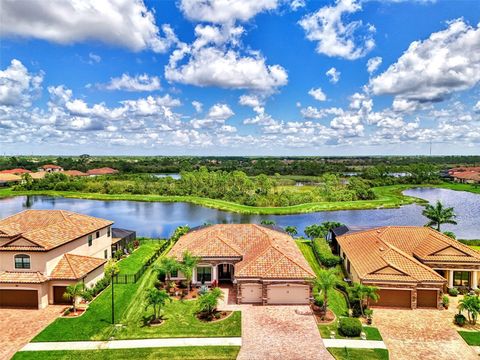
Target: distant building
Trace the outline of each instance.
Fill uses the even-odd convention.
[[[65,170],[61,167],[57,165],[49,164],[45,164],[47,165],[44,165],[39,168],[38,169],[39,172],[61,172]]]
[[[114,174],[118,173],[118,170],[111,168],[107,167],[103,167],[103,168],[92,169],[87,171],[87,173],[89,176],[93,176],[106,175]]]
[[[470,184],[480,183],[480,167],[457,167],[459,168],[454,168],[447,171],[449,175],[454,181],[462,183],[472,183]]]
[[[74,177],[81,176],[88,176],[88,174],[77,170],[69,170],[62,172],[66,175]]]
[[[10,174],[21,175],[27,173],[32,173],[30,172],[32,171],[21,168],[14,168],[16,169],[12,169],[4,170],[0,171],[0,174]]]
[[[8,186],[19,183],[22,180],[20,176],[18,175],[7,173],[0,173],[0,187],[4,186]]]

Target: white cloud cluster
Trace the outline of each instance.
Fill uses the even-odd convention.
[[[227,104],[215,104],[209,109],[208,116],[209,117],[213,119],[225,120],[233,116],[235,114]]]
[[[480,24],[475,27],[469,26],[461,18],[449,23],[447,29],[431,34],[429,38],[423,41],[414,41],[400,58],[384,72],[370,81],[371,90],[376,95],[394,95],[397,108],[413,109],[423,103],[444,101],[451,93],[472,88],[480,81]]]
[[[192,105],[197,113],[198,113],[202,112],[203,108],[203,104],[200,102],[196,100],[194,100],[193,102],[192,100]]]
[[[361,4],[356,0],[337,0],[334,6],[323,6],[316,12],[307,15],[299,21],[300,26],[305,30],[307,39],[311,41],[317,42],[316,52],[327,56],[344,58],[350,60],[354,60],[365,56],[376,45],[372,35],[375,31],[374,26],[367,24],[365,27],[361,20],[344,23],[343,18],[348,14],[356,13],[361,10]]]
[[[319,88],[313,89],[313,88],[309,90],[308,94],[318,101],[326,101],[326,96],[322,90],[323,89]]]
[[[370,58],[367,62],[367,70],[370,74],[376,71],[381,64],[382,62],[382,58],[377,56],[377,57]]]
[[[5,36],[11,36],[41,39],[62,44],[69,44],[91,40],[99,41],[104,43],[127,48],[134,51],[150,49],[156,52],[165,52],[177,40],[173,31],[169,25],[162,25],[163,37],[155,22],[154,13],[147,8],[142,0],[108,0],[98,1],[94,0],[68,1],[57,0],[53,1],[30,0],[28,1],[2,1],[2,20],[0,24],[0,35]]]
[[[119,90],[135,92],[145,92],[157,90],[161,89],[161,85],[159,77],[155,76],[150,76],[147,74],[142,74],[133,76],[133,77],[128,74],[122,74],[121,77],[112,78],[108,84],[99,86],[108,90]]]
[[[338,82],[340,79],[341,72],[339,71],[334,67],[331,67],[325,74],[329,77],[329,81],[334,84],[338,83]]]
[[[4,70],[0,71],[0,105],[12,106],[17,105],[26,106],[30,106],[32,100],[37,94],[41,87],[43,79],[43,73],[35,74],[29,73],[26,67],[17,59],[13,59],[8,67]]]

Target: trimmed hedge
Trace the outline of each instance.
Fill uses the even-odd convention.
[[[361,321],[357,318],[340,318],[339,324],[338,328],[341,335],[348,337],[359,337],[362,331],[362,326]]]
[[[340,263],[340,257],[333,255],[330,247],[326,240],[322,238],[317,238],[312,241],[312,248],[317,258],[321,264],[328,268],[334,267]]]

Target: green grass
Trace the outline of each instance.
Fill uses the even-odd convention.
[[[471,346],[480,346],[480,331],[459,331],[460,336],[464,339],[467,344]]]
[[[153,240],[149,241],[142,241],[140,246],[129,256],[118,263],[120,274],[133,274],[140,270],[149,258],[159,249],[163,242],[159,240]]]
[[[12,360],[69,360],[73,359],[78,360],[116,360],[139,359],[150,360],[158,359],[181,360],[185,359],[212,360],[235,360],[241,347],[231,346],[214,346],[210,347],[184,347],[129,349],[102,350],[88,351],[50,351],[28,352],[17,352]]]
[[[329,339],[331,331],[335,331],[336,339],[343,339],[347,338],[338,333],[337,321],[331,324],[325,325],[318,325],[319,330],[322,338]],[[376,340],[381,341],[383,339],[379,331],[376,327],[370,326],[363,326],[363,330],[366,334],[367,340]],[[360,337],[350,338],[351,339],[360,339]]]
[[[348,316],[348,307],[347,302],[343,294],[339,290],[335,289],[335,290],[329,292],[328,297],[328,306],[332,312],[334,312],[336,316]],[[297,240],[296,242],[300,249],[302,253],[316,274],[318,274],[322,267],[318,262],[308,241],[301,240]],[[343,273],[339,272],[339,279],[344,278],[341,274]]]
[[[332,355],[335,359],[340,360],[388,360],[389,358],[388,350],[382,349],[354,349],[348,348],[350,349],[342,348],[326,348]]]

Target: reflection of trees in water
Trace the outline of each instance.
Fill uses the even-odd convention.
[[[35,202],[34,197],[32,196],[26,196],[24,201],[22,205],[24,209],[25,208],[31,208]]]

